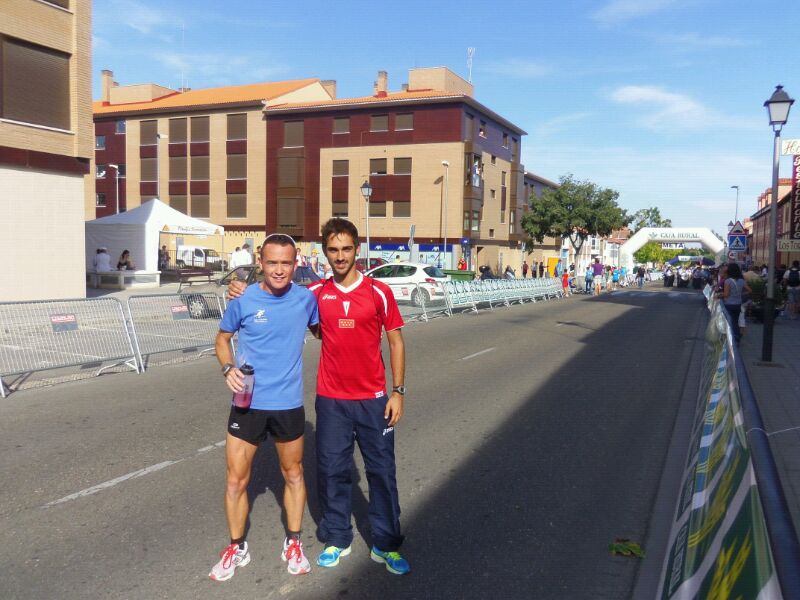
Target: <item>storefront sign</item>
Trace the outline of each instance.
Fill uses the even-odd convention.
[[[800,154],[793,155],[792,182],[792,189],[790,201],[790,223],[788,229],[790,240],[800,240]],[[797,151],[800,152],[800,147]]]
[[[800,252],[800,239],[796,240],[788,239],[782,239],[777,241],[777,250],[780,252]]]
[[[781,155],[800,155],[800,139],[784,139],[781,143]]]

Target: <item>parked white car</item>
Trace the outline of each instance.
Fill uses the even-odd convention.
[[[390,286],[397,302],[411,303],[417,306],[434,300],[442,301],[444,298],[443,283],[451,279],[437,267],[422,263],[401,262],[381,265],[365,273],[367,275]],[[420,297],[420,291],[425,295]]]
[[[202,267],[211,268],[215,270],[224,270],[227,266],[227,261],[223,260],[216,250],[208,248],[193,246],[180,246],[177,250],[176,263],[179,268],[190,267]]]

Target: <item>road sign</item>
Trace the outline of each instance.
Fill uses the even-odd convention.
[[[734,251],[730,251],[727,256],[729,257],[727,258],[735,262],[738,261],[738,252]]]
[[[746,234],[746,232],[741,221],[737,221],[732,227],[729,232],[729,236],[734,235]]]
[[[747,248],[747,236],[743,234],[738,234],[734,235],[728,235],[728,246],[731,251],[745,251]]]

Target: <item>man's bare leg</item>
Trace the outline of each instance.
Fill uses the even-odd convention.
[[[226,451],[227,473],[226,488],[224,504],[231,540],[239,539],[244,536],[246,521],[249,509],[249,504],[246,490],[250,479],[252,463],[258,446],[245,441],[228,434],[226,441]]]

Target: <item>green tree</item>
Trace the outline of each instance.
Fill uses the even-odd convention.
[[[672,227],[672,223],[670,219],[663,218],[658,207],[649,207],[651,208],[640,209],[633,214],[630,222],[633,233],[645,227]]]
[[[648,242],[637,251],[634,254],[634,258],[637,263],[646,263],[650,262],[655,263],[660,263],[664,261],[666,252],[662,247],[660,243],[654,242]]]
[[[577,181],[570,175],[561,176],[559,188],[544,190],[541,196],[532,198],[529,212],[524,215],[521,221],[521,225],[529,237],[528,248],[532,246],[533,241],[542,243],[545,237],[568,238],[576,253],[579,252],[586,239],[591,235],[608,236],[613,231],[626,225],[630,221],[627,214],[617,203],[619,192],[606,188],[602,188],[589,181]]]

